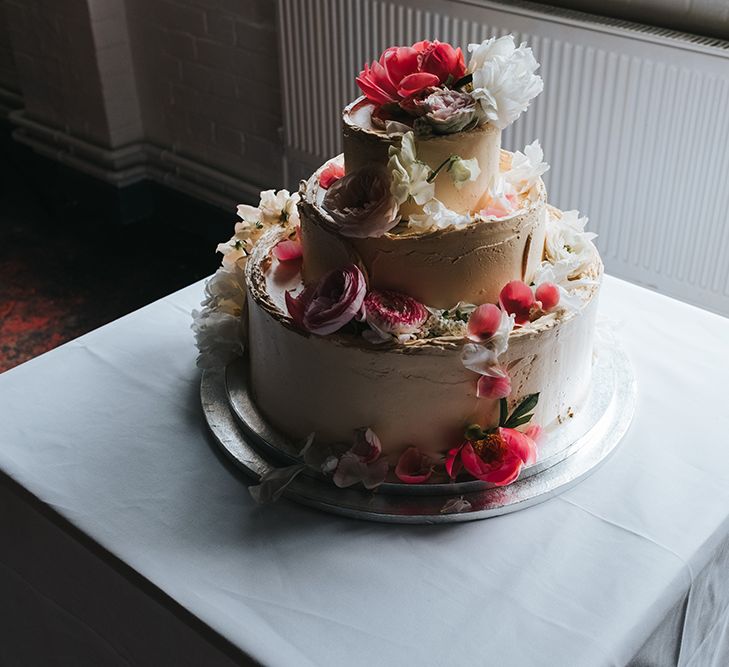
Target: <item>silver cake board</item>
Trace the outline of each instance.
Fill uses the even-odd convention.
[[[546,430],[539,446],[537,463],[523,470],[519,478],[508,486],[498,487],[478,481],[430,483],[410,485],[388,481],[372,492],[360,487],[340,489],[330,479],[313,472],[299,475],[286,489],[285,498],[322,510],[354,518],[383,522],[421,524],[460,522],[487,518],[519,510],[544,501],[574,485],[604,462],[620,441],[628,429],[635,410],[637,387],[631,364],[624,351],[615,345],[596,348],[591,390],[573,417]],[[239,358],[224,370],[205,370],[201,380],[201,401],[208,425],[218,444],[231,461],[255,480],[273,469],[298,462],[297,454],[299,447],[278,434],[262,417],[251,398],[247,383],[247,362]],[[443,513],[444,506],[449,499],[464,499],[463,509]]]

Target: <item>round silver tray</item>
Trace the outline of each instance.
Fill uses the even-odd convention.
[[[503,488],[478,481],[451,482],[410,485],[386,481],[374,492],[359,488],[339,489],[328,479],[315,473],[299,475],[286,490],[284,497],[323,510],[355,518],[394,523],[444,523],[482,519],[518,510],[546,500],[576,483],[600,465],[614,449],[629,427],[635,408],[637,388],[631,365],[624,351],[615,345],[596,349],[590,392],[573,417],[546,430],[540,443],[538,461],[523,470],[518,480]],[[208,425],[225,454],[239,467],[256,480],[274,468],[296,463],[299,448],[272,429],[259,413],[248,391],[246,360],[238,359],[224,370],[204,371],[201,380],[201,401]],[[443,514],[443,506],[450,498],[467,500],[469,508]]]

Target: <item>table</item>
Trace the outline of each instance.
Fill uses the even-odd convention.
[[[637,414],[628,435],[608,462],[578,486],[536,507],[486,521],[444,526],[381,525],[335,517],[284,501],[272,506],[254,507],[242,477],[217,451],[202,421],[189,312],[201,298],[202,284],[195,284],[0,376],[0,652],[0,664],[81,664],[239,664],[254,661],[269,665],[722,665],[729,664],[729,416],[725,403],[729,363],[729,320],[607,276],[601,297],[601,315],[623,322],[618,331],[634,364],[639,386]]]

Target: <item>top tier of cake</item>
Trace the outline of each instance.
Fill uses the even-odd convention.
[[[475,179],[456,186],[452,179],[443,176],[434,180],[434,197],[447,208],[459,214],[471,214],[486,206],[488,193],[494,186],[499,173],[501,138],[501,131],[491,123],[484,123],[469,130],[446,134],[414,134],[414,143],[417,159],[434,171],[452,156],[458,156],[465,160],[476,159],[480,172]],[[377,107],[363,96],[343,109],[343,148],[345,172],[350,173],[362,168],[378,165],[386,169],[389,159],[389,149],[401,139],[372,123],[372,114]],[[400,215],[404,218],[423,212],[422,206],[410,201],[400,206]]]
[[[356,79],[364,95],[343,110],[343,155],[329,161],[301,186],[299,207],[305,284],[315,286],[328,273],[353,263],[364,270],[370,288],[404,293],[433,308],[450,308],[461,302],[473,304],[496,303],[503,285],[515,280],[530,283],[543,258],[546,214],[546,192],[540,176],[546,169],[538,143],[514,154],[501,150],[501,132],[526,109],[531,99],[541,91],[542,80],[534,73],[538,65],[527,45],[516,46],[511,36],[470,45],[471,59],[467,67],[460,49],[437,42],[420,42],[410,47],[390,47]]]

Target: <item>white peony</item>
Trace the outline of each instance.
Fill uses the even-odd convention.
[[[525,147],[524,152],[517,151],[513,154],[511,168],[504,175],[504,180],[513,188],[513,192],[520,195],[528,195],[531,200],[536,199],[537,193],[536,186],[541,176],[549,170],[549,164],[543,161],[543,151],[538,139]]]
[[[472,77],[472,96],[480,103],[483,116],[499,129],[504,129],[514,121],[528,106],[531,100],[543,90],[543,80],[535,73],[539,65],[533,55],[532,50],[523,43],[517,49],[512,35],[497,39],[493,38],[478,44],[470,44],[468,48],[472,55],[469,67]]]
[[[261,192],[259,208],[261,215],[261,222],[265,225],[272,225],[278,223],[283,223],[298,224],[298,214],[296,205],[299,200],[298,192],[291,196],[289,191],[284,189],[277,192],[273,190],[269,190]]]
[[[413,131],[404,134],[399,145],[400,146],[390,145],[388,168],[391,173],[391,192],[398,204],[402,204],[411,198],[421,206],[434,197],[434,184],[428,181],[431,171],[429,166],[417,160]]]
[[[594,246],[592,242],[596,234],[583,231],[587,221],[587,217],[580,217],[578,211],[572,210],[563,212],[561,218],[551,218],[547,224],[545,248],[547,259],[551,262],[558,277],[564,276],[568,279],[578,277],[587,270],[594,256]]]
[[[468,225],[473,221],[470,215],[464,214],[460,214],[447,208],[444,204],[437,199],[433,198],[424,205],[423,209],[424,213],[411,215],[408,220],[408,226],[413,229],[420,231],[428,231],[432,229],[444,229],[449,227],[462,228]]]
[[[452,161],[449,167],[449,172],[456,188],[461,189],[467,182],[471,182],[477,179],[481,172],[478,162],[476,158],[465,160],[459,157],[455,157]]]

